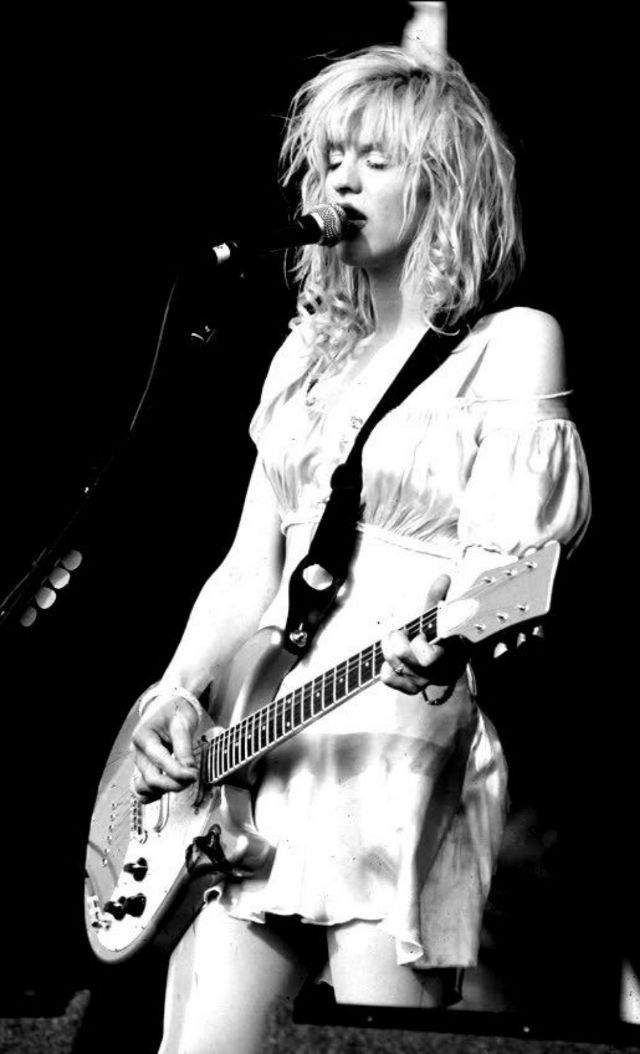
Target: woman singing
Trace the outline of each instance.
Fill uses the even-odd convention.
[[[346,589],[294,674],[304,681],[441,600],[464,592],[483,570],[509,561],[552,538],[574,546],[589,520],[588,481],[580,442],[567,410],[562,335],[554,318],[525,306],[500,309],[500,298],[519,271],[522,256],[512,157],[483,99],[454,61],[417,58],[396,47],[375,47],[333,62],[298,92],[292,104],[283,148],[284,182],[298,184],[303,212],[323,202],[342,206],[349,222],[347,237],[334,248],[310,246],[300,251],[298,313],[269,371],[250,430],[259,451],[235,540],[224,561],[202,588],[171,664],[147,699],[134,736],[136,791],[144,802],[196,779],[192,739],[203,692],[213,698],[230,658],[259,627],[286,623],[290,574],[306,554],[329,495],[332,472],[346,457],[363,423],[426,332],[433,327],[459,333],[459,341],[443,362],[377,425],[363,448],[362,516]],[[457,650],[393,632],[385,636],[380,680],[267,755],[255,802],[256,825],[276,849],[270,864],[251,877],[228,881],[220,897],[203,908],[172,954],[167,987],[164,1054],[260,1051],[265,1016],[276,998],[292,996],[310,974],[331,981],[338,1002],[410,1007],[448,1006],[460,998],[461,971],[476,964],[480,925],[505,821],[506,767],[496,732],[477,705],[472,678]]]

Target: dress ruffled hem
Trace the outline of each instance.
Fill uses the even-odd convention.
[[[477,965],[477,946],[466,953],[456,955],[453,959],[449,956],[428,954],[419,938],[407,931],[398,931],[391,921],[391,915],[378,912],[364,913],[360,909],[357,914],[349,912],[344,916],[340,915],[320,920],[303,915],[297,916],[302,924],[326,927],[332,927],[360,921],[365,922],[377,922],[381,930],[389,935],[395,941],[397,965],[422,970],[450,968],[466,969]],[[294,913],[285,909],[267,908],[260,910],[254,910],[230,907],[223,893],[218,902],[230,916],[239,920],[261,925],[267,924],[267,915],[289,917]],[[204,898],[205,902],[209,900],[211,891],[206,892]],[[213,887],[214,891],[219,892],[219,887]]]

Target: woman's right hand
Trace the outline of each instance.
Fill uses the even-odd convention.
[[[143,802],[150,802],[168,791],[180,791],[198,778],[198,766],[193,749],[193,740],[198,724],[198,717],[194,706],[181,696],[165,694],[149,703],[133,732],[131,748],[136,765],[132,785],[134,792]]]

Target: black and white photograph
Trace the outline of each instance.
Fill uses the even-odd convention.
[[[637,868],[632,591],[633,444],[621,437],[633,300],[625,251],[632,212],[631,131],[616,127],[626,90],[616,72],[617,12],[580,6],[401,2],[366,5],[328,3],[33,11],[7,26],[7,321],[1,362],[3,547],[0,569],[0,645],[5,717],[0,1052],[32,1054],[246,1054],[307,1052],[405,1054],[573,1054],[640,1049],[640,953]]]

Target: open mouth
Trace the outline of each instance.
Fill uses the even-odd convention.
[[[366,216],[351,205],[341,205],[342,208],[350,222],[366,222]]]
[[[356,209],[348,205],[341,205],[344,211],[348,222],[346,235],[347,239],[356,235],[367,223],[367,217]]]

